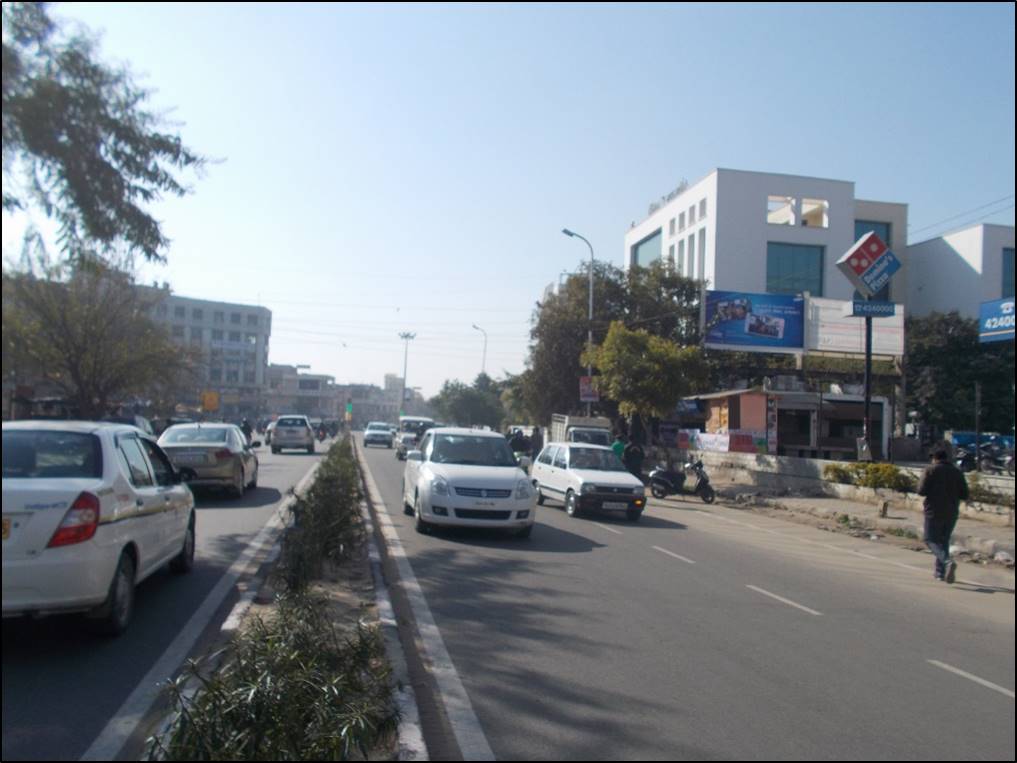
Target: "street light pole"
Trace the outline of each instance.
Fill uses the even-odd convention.
[[[570,237],[578,238],[585,242],[589,248],[590,254],[589,286],[588,333],[588,350],[592,351],[593,345],[593,334],[592,330],[593,318],[593,299],[594,277],[594,251],[592,245],[586,238],[566,228],[561,232]],[[587,401],[587,417],[591,416],[591,403]],[[588,364],[588,376],[592,378],[592,364]]]
[[[409,341],[415,339],[416,334],[409,332],[400,332],[399,337],[405,342],[404,359],[404,372],[402,380],[402,389],[399,404],[399,414],[403,415],[405,400],[407,368],[408,368],[408,349]]]
[[[479,331],[483,334],[484,338],[483,354],[482,359],[482,375],[486,375],[486,361],[487,345],[488,337],[486,331],[480,327],[473,323],[473,328]]]

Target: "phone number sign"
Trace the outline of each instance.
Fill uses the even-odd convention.
[[[1004,341],[1012,341],[1015,337],[1015,301],[1013,297],[1005,299],[982,303],[980,311],[979,338],[981,343]]]

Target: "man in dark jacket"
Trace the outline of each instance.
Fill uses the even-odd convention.
[[[950,556],[950,539],[959,515],[959,502],[969,498],[968,486],[962,472],[950,462],[946,448],[938,447],[933,454],[933,464],[926,469],[918,489],[919,495],[924,496],[925,532],[925,542],[936,557],[935,568],[935,578],[952,584],[955,579],[956,563]]]

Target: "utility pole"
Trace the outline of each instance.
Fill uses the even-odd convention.
[[[405,397],[407,377],[408,359],[408,349],[409,341],[414,340],[417,334],[410,332],[400,332],[399,337],[405,342],[404,357],[404,371],[402,381],[402,389],[399,404],[399,414],[404,416]]]
[[[594,251],[592,245],[586,238],[566,228],[561,232],[570,237],[578,238],[585,242],[589,248],[590,254],[589,286],[588,335],[588,350],[592,352],[593,344],[593,333],[592,329],[593,321],[593,300],[594,278]],[[587,401],[587,417],[592,416],[592,404]],[[587,370],[592,383],[592,364],[589,364]]]
[[[482,375],[486,375],[486,359],[488,336],[486,331],[480,327],[473,323],[473,328],[479,331],[483,334],[484,340],[482,362]]]

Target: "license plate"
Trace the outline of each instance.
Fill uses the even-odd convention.
[[[2,540],[7,541],[10,537],[11,534],[12,520],[8,518],[2,518]]]
[[[624,510],[628,508],[628,503],[624,502],[604,502],[602,505],[603,508],[609,510]]]

